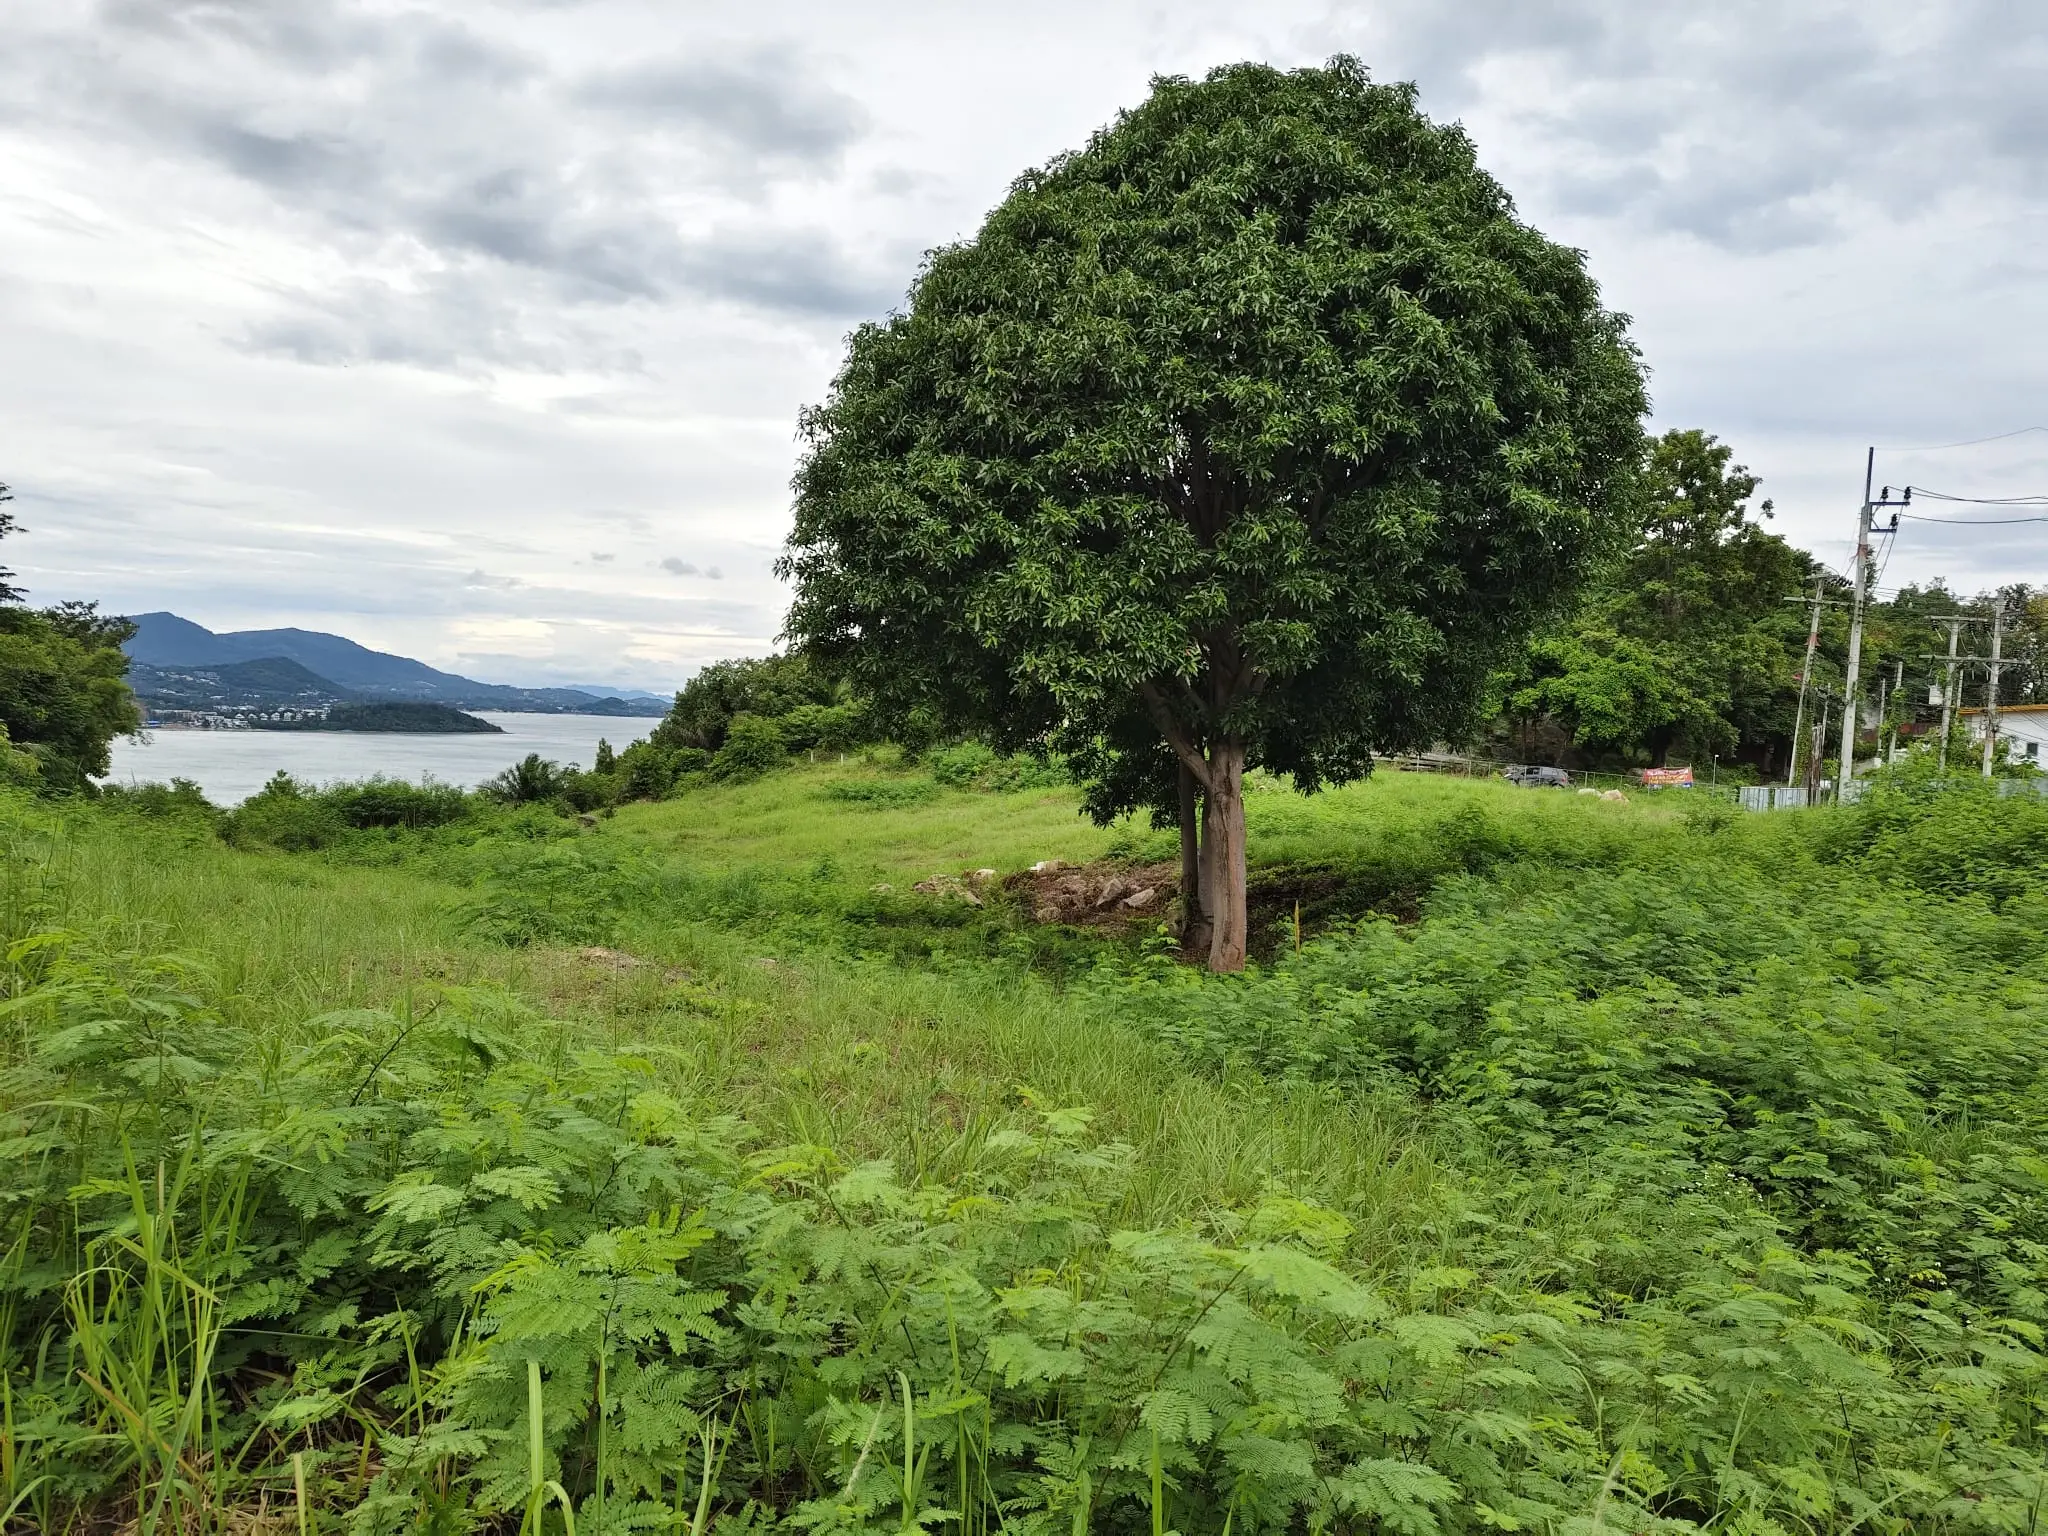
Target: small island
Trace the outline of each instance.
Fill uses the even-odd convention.
[[[324,711],[283,712],[269,716],[252,716],[248,722],[253,728],[273,730],[426,733],[503,733],[503,727],[448,705],[425,701],[336,702]]]

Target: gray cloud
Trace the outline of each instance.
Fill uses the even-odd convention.
[[[791,50],[762,50],[723,60],[693,54],[641,62],[588,76],[572,90],[579,105],[641,118],[656,126],[700,137],[752,161],[782,159],[819,167],[835,161],[868,128],[869,115],[854,99],[818,80]]]
[[[674,575],[683,576],[693,576],[698,574],[698,569],[694,564],[684,561],[678,557],[664,557],[658,564],[660,568]]]
[[[1292,65],[1355,52],[1382,78],[1417,78],[1426,111],[1461,120],[1532,223],[1582,249],[1654,365],[1660,423],[1716,430],[1763,476],[1783,533],[1842,561],[1867,442],[1953,442],[2024,424],[2048,389],[2048,266],[2039,222],[2048,180],[2048,13],[2000,0],[1681,4],[1676,0],[1385,0],[1374,7],[1282,0],[1262,6],[1063,1],[968,12],[924,0],[868,11],[802,0],[755,14],[698,0],[402,0],[98,0],[96,5],[15,5],[0,63],[0,407],[8,479],[30,531],[4,551],[40,601],[93,596],[122,611],[167,607],[222,628],[300,622],[503,681],[680,678],[702,661],[766,648],[787,600],[764,564],[786,530],[795,413],[827,389],[848,323],[897,303],[923,249],[970,234],[1017,173],[1074,145],[1144,93],[1146,79],[1252,56]],[[2042,530],[1915,527],[1899,539],[1888,584],[1946,574],[1957,591],[2048,573]],[[2048,461],[1970,450],[1922,464],[1880,453],[1880,476],[1989,494],[2048,488]]]
[[[2048,186],[2048,96],[2038,85],[2048,67],[2048,16],[2035,7],[1980,0],[1936,7],[1832,4],[1791,6],[1758,0],[1704,9],[1674,0],[1480,0],[1453,8],[1406,0],[1374,18],[1371,55],[1383,76],[1414,77],[1435,110],[1514,123],[1558,204],[1633,220],[1739,250],[1768,251],[1825,241],[1872,217],[1908,217],[1973,188],[2002,186],[2037,193]],[[1326,35],[1351,33],[1350,18],[1331,15]]]
[[[0,100],[14,100],[43,133],[126,138],[156,160],[183,152],[269,197],[282,220],[323,241],[353,269],[325,288],[278,294],[277,312],[243,329],[248,349],[317,364],[374,361],[453,371],[503,364],[558,372],[569,366],[558,332],[561,306],[656,305],[693,293],[806,324],[857,317],[888,301],[865,259],[795,205],[769,210],[780,186],[829,172],[867,130],[868,114],[798,48],[763,41],[596,70],[562,65],[429,10],[381,13],[335,0],[119,0],[103,9],[104,34],[53,27],[0,62]],[[601,359],[575,346],[577,365],[611,372],[637,365],[628,348]],[[557,311],[533,335],[535,308]]]
[[[684,257],[683,268],[693,286],[710,296],[819,318],[879,312],[905,291],[906,281],[881,278],[848,259],[846,252],[825,235],[809,231],[778,233],[721,231],[697,243]],[[907,271],[908,262],[901,262],[897,271]]]

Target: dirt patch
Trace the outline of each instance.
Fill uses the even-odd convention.
[[[1177,862],[1134,865],[1109,861],[1080,865],[1049,861],[1001,879],[997,888],[1026,917],[1037,922],[1116,931],[1149,930],[1162,921],[1178,932],[1180,870]],[[1252,954],[1263,959],[1294,943],[1297,921],[1303,938],[1371,912],[1409,922],[1416,918],[1422,892],[1389,887],[1366,871],[1327,865],[1274,865],[1249,870],[1247,902]]]
[[[1178,863],[1134,865],[1108,861],[1079,866],[1048,861],[1002,879],[1001,887],[1038,923],[1120,928],[1137,923],[1152,925],[1166,916],[1179,893]]]

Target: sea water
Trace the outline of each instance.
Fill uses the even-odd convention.
[[[255,793],[279,769],[311,784],[381,776],[417,781],[425,776],[466,788],[482,783],[532,752],[559,763],[591,767],[601,737],[617,749],[646,736],[658,722],[656,718],[476,711],[479,717],[503,728],[504,734],[460,734],[239,730],[152,730],[137,738],[116,738],[108,783],[127,784],[183,778],[195,781],[214,804],[233,805]]]

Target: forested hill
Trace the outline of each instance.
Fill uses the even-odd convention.
[[[323,715],[297,719],[255,722],[259,728],[276,730],[426,733],[503,733],[502,727],[447,705],[429,701],[373,701],[337,703]]]
[[[517,687],[486,683],[438,670],[410,658],[374,650],[339,635],[293,628],[217,633],[173,613],[158,611],[131,617],[136,632],[123,647],[136,667],[165,671],[222,668],[260,661],[287,660],[332,686],[335,697],[423,700],[462,708],[632,716],[663,714],[668,700],[647,693],[605,697],[578,689]]]

